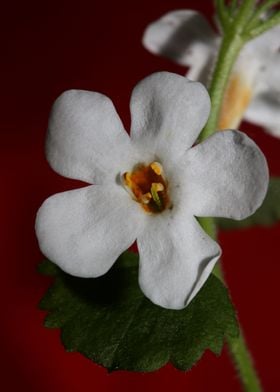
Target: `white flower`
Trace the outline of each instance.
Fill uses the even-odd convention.
[[[192,147],[207,120],[210,109],[210,98],[202,84],[188,81],[185,77],[164,72],[151,75],[139,83],[133,91],[131,101],[131,137],[126,133],[110,99],[99,93],[74,90],[67,91],[60,96],[55,103],[50,117],[46,151],[49,162],[56,171],[64,176],[94,184],[83,188],[57,194],[47,199],[37,213],[36,230],[42,252],[66,272],[80,277],[97,277],[107,272],[121,253],[137,240],[140,257],[139,278],[140,285],[145,295],[155,303],[167,308],[179,309],[185,307],[202,287],[221,253],[218,245],[200,227],[195,216],[220,216],[241,219],[253,213],[260,205],[266,193],[268,181],[268,172],[265,158],[254,142],[242,133],[230,130],[218,133],[198,145]]]
[[[237,128],[242,118],[262,126],[271,134],[280,137],[280,26],[276,26],[248,43],[244,46],[234,67],[232,76],[224,103],[219,125],[222,130],[224,127]],[[191,67],[187,75],[189,79],[199,81],[207,85],[215,62],[221,41],[221,37],[216,34],[203,16],[195,11],[189,10],[179,10],[168,13],[147,27],[143,39],[144,46],[153,53],[163,55],[182,65]]]

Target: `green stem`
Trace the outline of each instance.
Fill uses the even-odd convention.
[[[222,2],[217,2],[219,14],[223,17],[222,25],[224,34],[212,80],[210,85],[209,92],[211,98],[212,108],[210,116],[207,124],[198,138],[202,141],[214,133],[217,129],[220,114],[224,96],[229,80],[233,66],[245,41],[244,32],[249,19],[253,16],[251,11],[254,1],[252,0],[245,0],[238,12],[235,20],[228,29],[227,24],[225,11],[222,7]],[[243,332],[240,327],[240,337],[228,340],[228,347],[238,373],[245,392],[261,392],[262,390],[250,353],[245,341]],[[205,230],[212,238],[217,239],[216,227],[214,219],[210,218],[200,218],[199,222]],[[213,271],[224,283],[224,279],[220,261]]]
[[[249,22],[247,26],[247,29],[250,30],[258,25],[261,18],[263,14],[264,14],[272,7],[279,4],[280,2],[279,0],[269,0],[259,6],[258,10],[255,13],[252,18]]]
[[[201,133],[199,138],[201,142],[212,134],[217,130],[218,122],[224,95],[228,82],[231,71],[239,52],[243,45],[243,41],[240,35],[233,32],[229,32],[224,36],[218,57],[215,69],[211,83],[209,88],[209,92],[211,99],[211,113],[209,118],[207,124]]]
[[[280,22],[280,11],[276,12],[275,12],[272,17],[271,17],[266,21],[260,25],[249,31],[245,37],[247,39],[252,39],[263,33],[279,24]]]
[[[222,27],[225,28],[228,22],[230,16],[229,15],[227,8],[226,8],[223,0],[215,0],[215,4],[216,8],[218,11],[219,15],[219,19]]]
[[[242,330],[240,330],[240,334],[239,338],[234,340],[228,341],[228,346],[232,357],[235,363],[236,368],[242,381],[245,391],[259,392],[263,391],[259,380],[256,374],[252,358],[248,350],[244,336]]]
[[[255,370],[253,360],[248,349],[241,326],[240,327],[240,334],[238,338],[232,338],[227,341],[228,347],[240,379],[244,388],[244,391],[249,392],[262,392],[262,388],[259,379]],[[215,275],[217,276],[225,283],[222,269],[220,263],[217,263],[215,270]]]
[[[262,392],[262,388],[258,376],[254,367],[253,361],[246,343],[243,331],[240,325],[240,333],[239,337],[230,339],[227,342],[229,350],[237,371],[245,392]],[[199,218],[199,221],[204,230],[214,239],[217,239],[216,227],[215,222],[213,218]],[[222,269],[221,262],[216,264],[213,273],[226,285]]]

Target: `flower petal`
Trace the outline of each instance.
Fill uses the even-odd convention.
[[[70,90],[63,93],[55,102],[50,116],[46,150],[47,158],[52,168],[62,175],[68,177],[81,180],[90,183],[103,183],[109,180],[114,180],[118,172],[125,170],[131,166],[131,160],[132,150],[129,136],[124,130],[120,119],[110,99],[103,95],[98,93],[78,90]]]
[[[259,85],[258,92],[265,92],[269,93],[272,89],[273,92],[277,92],[279,97],[280,91],[280,76],[279,72],[280,66],[280,46],[276,54],[274,55],[270,62],[263,66],[261,69],[262,74],[258,77],[262,83],[258,83]]]
[[[280,137],[280,75],[279,71],[280,67],[280,53],[278,49],[271,62],[267,61],[264,65],[263,63],[257,82],[255,82],[255,94],[243,118],[248,121],[259,125],[265,128],[266,131],[272,135]],[[278,31],[280,34],[280,29]]]
[[[184,152],[192,146],[206,122],[210,111],[210,99],[207,91],[203,85],[199,83],[190,81],[182,76],[166,72],[160,72],[151,75],[143,80],[134,88],[131,99],[131,114],[132,118],[131,133],[132,142],[138,147],[142,147],[143,151],[153,151],[156,156],[163,160],[164,156],[177,161]]]
[[[179,64],[192,67],[187,76],[192,80],[198,80],[206,84],[213,62],[215,58],[219,42],[219,38],[214,32],[206,19],[198,12],[191,10],[176,10],[166,14],[148,26],[143,37],[143,45],[150,51],[155,54],[159,54],[172,60]]]
[[[279,91],[271,90],[265,93],[260,94],[255,97],[252,101],[250,105],[245,114],[245,120],[259,125],[265,128],[267,132],[275,136],[280,137],[280,84],[279,86]]]
[[[277,57],[279,56],[280,42],[279,38],[280,34],[280,26],[278,25],[268,30],[254,39],[249,41],[242,50],[241,54],[247,57],[247,59],[252,61],[258,60],[261,65],[261,68],[271,62]]]
[[[255,95],[272,92],[271,90],[280,92],[280,76],[279,72],[280,62],[280,42],[279,38],[280,34],[280,26],[275,26],[274,28],[269,30],[246,44],[242,50],[234,68],[235,72],[239,72],[243,73],[247,83],[251,84],[254,94]]]
[[[36,232],[42,252],[66,272],[76,276],[85,277],[97,277],[107,272],[119,255],[135,241],[137,235],[141,232],[145,215],[138,203],[134,202],[122,187],[105,185],[103,186],[95,185],[57,194],[47,199],[38,211],[36,222]]]
[[[191,301],[206,281],[221,253],[219,246],[202,230],[195,218],[182,212],[179,207],[179,210],[151,220],[144,232],[138,237],[137,241],[140,258],[139,283],[141,288],[147,297],[154,303],[166,308],[175,309],[182,309]]]
[[[268,169],[265,157],[261,151],[253,141],[243,133],[237,131],[227,130],[218,132],[200,144],[188,151],[182,163],[182,167],[185,171],[182,176],[184,183],[184,196],[188,202],[191,212],[197,216],[209,216],[233,218],[238,220],[243,219],[254,213],[256,209],[260,206],[266,194],[269,180]]]

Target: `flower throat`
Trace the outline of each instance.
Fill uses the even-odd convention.
[[[135,167],[133,171],[124,173],[123,178],[124,185],[131,195],[142,207],[147,213],[160,213],[170,206],[170,201],[168,195],[168,185],[163,174],[163,169],[160,163],[156,162],[153,162],[148,165],[140,164]]]

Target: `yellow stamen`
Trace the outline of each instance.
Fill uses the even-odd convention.
[[[141,196],[141,202],[145,204],[148,204],[152,198],[152,196],[150,192],[147,193]]]
[[[155,203],[159,210],[163,209],[162,208],[162,204],[159,194],[158,196],[158,192],[162,191],[164,190],[164,186],[160,183],[152,183],[151,187],[151,191],[152,197]]]
[[[130,187],[132,183],[131,174],[132,173],[127,172],[125,174],[124,172],[123,178],[124,176],[125,184],[129,187]]]
[[[160,163],[156,162],[152,162],[150,166],[154,172],[158,175],[161,175],[163,170],[162,165]]]
[[[152,183],[152,187],[154,188],[156,192],[163,191],[164,189],[164,187],[162,183]]]
[[[134,167],[132,171],[124,173],[122,177],[123,184],[134,200],[141,204],[142,208],[149,213],[160,213],[170,206],[170,202],[168,194],[168,184],[163,175],[163,169],[160,163],[156,162],[153,162],[148,165],[140,163]]]

